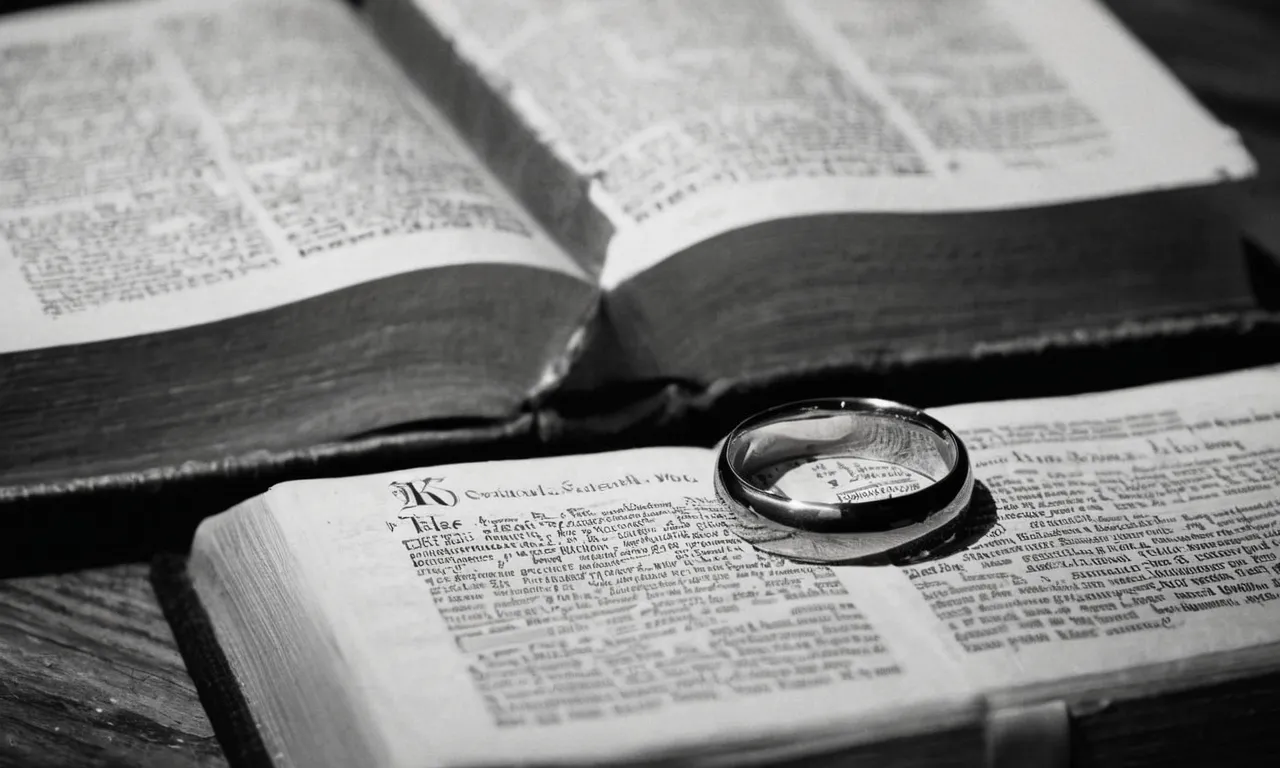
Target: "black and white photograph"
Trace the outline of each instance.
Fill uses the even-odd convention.
[[[1152,768],[1274,765],[1280,750],[1280,3],[1247,0],[0,0],[0,768],[460,768],[614,766],[833,768]]]

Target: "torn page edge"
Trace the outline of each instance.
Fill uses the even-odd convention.
[[[531,409],[536,409],[548,396],[559,388],[573,366],[583,355],[596,328],[603,305],[601,292],[597,294],[575,329],[571,334],[563,350],[549,361],[528,395],[526,406]]]

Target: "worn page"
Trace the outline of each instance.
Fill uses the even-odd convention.
[[[1280,366],[1089,396],[957,406],[931,412],[956,429],[968,446],[981,487],[975,498],[978,505],[994,503],[996,521],[973,545],[939,560],[907,567],[905,571],[936,617],[938,630],[964,665],[995,689],[1108,673],[1110,683],[1170,676],[1140,667],[1190,661],[1201,655],[1234,652],[1280,641]],[[1271,664],[1280,662],[1280,651],[1272,650]]]
[[[362,282],[446,264],[518,263],[577,275],[577,268],[520,212],[374,43],[348,8],[331,0],[171,1],[107,4],[18,15],[0,22],[0,353],[168,330],[269,308]]]
[[[609,288],[697,241],[745,225],[785,216],[852,211],[920,212],[995,209],[1071,201],[1242,178],[1254,167],[1234,132],[1218,124],[1095,0],[751,0],[595,2],[588,0],[372,0],[376,2],[413,2],[452,39],[460,54],[511,101],[535,134],[590,183],[591,197],[616,228],[601,280]]]
[[[285,484],[271,491],[270,505],[335,629],[342,655],[402,763],[442,763],[584,760],[731,749],[811,750],[935,728],[978,716],[970,683],[927,630],[932,616],[897,569],[841,569],[799,564],[759,552],[727,532],[710,481],[713,453],[700,448],[652,448],[602,454],[456,466],[375,476]]]

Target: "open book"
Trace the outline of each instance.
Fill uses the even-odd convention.
[[[1159,764],[1160,755],[1228,755],[1237,733],[1275,728],[1233,709],[1248,697],[1163,712],[1094,740],[1068,739],[1069,720],[1103,717],[1130,702],[1280,668],[1280,366],[1099,394],[954,406],[932,411],[967,442],[979,486],[967,531],[923,561],[881,566],[804,565],[758,551],[730,533],[711,486],[712,451],[677,447],[440,467],[381,475],[289,482],[201,524],[186,571],[250,717],[276,765],[437,765],[562,764],[681,757],[695,762],[794,757],[880,744],[881,755],[972,764],[984,749],[1031,740],[1035,765],[1058,764],[1069,741],[1115,759],[1127,738],[1163,738],[1128,753]],[[861,471],[856,460],[828,459],[791,469],[837,495],[857,491],[884,473]],[[1202,723],[1182,734],[1176,726],[1195,716],[1230,721],[1218,732]],[[190,649],[192,639],[177,625],[178,643]]]
[[[983,346],[1077,343],[1233,323],[1255,307],[1228,206],[1233,188],[1254,169],[1235,134],[1216,122],[1093,0],[640,3],[370,0],[359,13],[334,0],[139,0],[12,15],[0,27],[0,489],[265,456],[409,425],[501,424],[536,409],[549,393],[640,382],[685,382],[695,394],[733,383],[883,361],[966,355]]]

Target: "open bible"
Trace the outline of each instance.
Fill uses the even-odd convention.
[[[1216,122],[1093,1],[607,3],[370,0],[359,12],[332,0],[139,0],[13,15],[0,25],[0,499],[273,466],[313,467],[311,448],[348,439],[393,446],[407,434],[478,427],[527,433],[551,396],[679,382],[683,392],[710,400],[733,384],[942,358],[1249,327],[1259,316],[1230,212],[1231,197],[1254,167],[1232,131]]]
[[[240,707],[243,725],[230,754],[260,737],[258,758],[276,765],[433,765],[564,764],[680,759],[685,763],[871,756],[890,764],[977,764],[985,753],[999,766],[1013,748],[1027,765],[1107,764],[1214,764],[1275,749],[1274,699],[1252,694],[1255,676],[1280,670],[1280,367],[1270,367],[1093,395],[951,406],[932,411],[967,442],[979,485],[968,520],[949,542],[908,562],[878,566],[807,565],[762,552],[732,534],[711,485],[712,451],[678,447],[447,466],[370,476],[289,482],[201,524],[185,571],[156,573],[161,599],[210,710]],[[849,458],[789,466],[781,479],[839,496],[883,489],[886,475]],[[208,695],[210,659],[218,660],[220,696]]]

